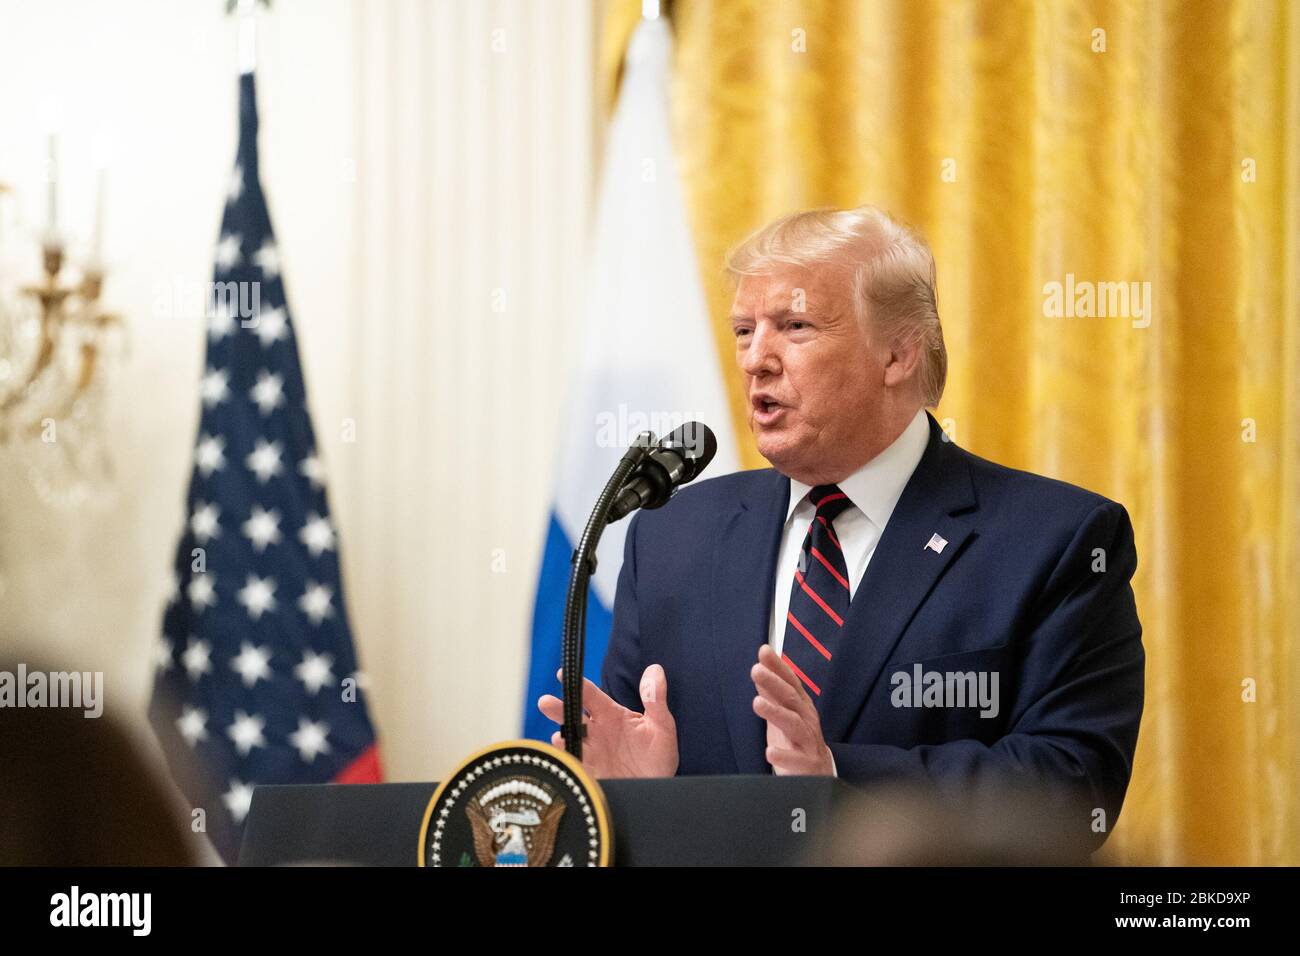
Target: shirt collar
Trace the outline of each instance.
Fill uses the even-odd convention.
[[[885,527],[908,481],[921,460],[929,441],[929,430],[928,418],[924,409],[920,409],[909,424],[892,444],[838,484],[849,499],[880,531]],[[789,500],[786,520],[787,524],[796,509],[813,487],[791,478]]]

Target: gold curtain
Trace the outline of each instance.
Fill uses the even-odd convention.
[[[938,415],[961,445],[985,457],[1085,486],[1125,504],[1136,528],[1139,562],[1135,585],[1148,656],[1146,706],[1129,798],[1108,849],[1111,861],[1158,864],[1300,864],[1298,691],[1300,423],[1300,4],[1279,0],[1077,2],[874,0],[675,0],[669,9],[676,36],[673,106],[676,146],[739,435],[749,435],[725,317],[732,293],[720,270],[724,251],[771,216],[804,207],[878,204],[922,229],[934,247],[951,373]],[[626,41],[641,11],[637,0],[607,3],[597,89],[610,101]],[[1107,283],[1135,283],[1129,304],[1112,297],[1109,317],[1088,317],[1087,286],[1098,292],[1091,311],[1120,289]],[[1053,309],[1050,283],[1058,283],[1075,308]],[[750,445],[747,464],[764,464]]]

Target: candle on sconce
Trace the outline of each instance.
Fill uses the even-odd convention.
[[[106,165],[100,165],[97,170],[96,191],[91,258],[92,267],[98,271],[102,271],[103,263],[103,234],[106,206],[107,180],[108,174]]]
[[[46,135],[45,177],[46,183],[46,208],[44,246],[55,247],[60,245],[59,228],[59,199],[58,192],[60,174],[59,165],[59,132],[63,119],[63,108],[60,98],[54,94],[43,97],[38,107],[41,126]]]
[[[58,141],[57,134],[52,131],[48,134],[46,171],[47,189],[46,230],[46,242],[52,244],[57,242],[58,228]]]
[[[111,145],[107,133],[101,133],[96,139],[94,147],[94,157],[96,172],[96,185],[90,266],[94,271],[102,272],[104,262],[103,253],[104,234],[111,151]]]

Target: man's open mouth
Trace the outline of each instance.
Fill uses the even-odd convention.
[[[754,421],[761,425],[773,424],[783,413],[785,406],[768,396],[759,395],[752,398],[751,403]]]

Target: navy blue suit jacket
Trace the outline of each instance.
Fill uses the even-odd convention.
[[[929,445],[898,501],[849,607],[844,636],[824,692],[822,728],[840,777],[857,784],[936,781],[971,790],[1009,780],[1064,787],[1105,812],[1107,832],[1117,817],[1129,779],[1143,703],[1144,650],[1130,580],[1136,565],[1132,527],[1124,507],[1086,490],[983,460],[950,443],[931,416]],[[771,468],[732,474],[685,487],[661,509],[638,513],[629,528],[602,677],[604,690],[623,705],[641,712],[639,682],[645,666],[662,664],[678,735],[679,774],[765,774],[766,723],[751,709],[756,692],[749,672],[768,638],[778,548],[787,510],[789,481]],[[912,673],[918,661],[926,672],[999,672],[998,716],[984,719],[976,707],[900,707],[891,702],[895,672]],[[935,533],[948,540],[940,553],[925,547]]]

